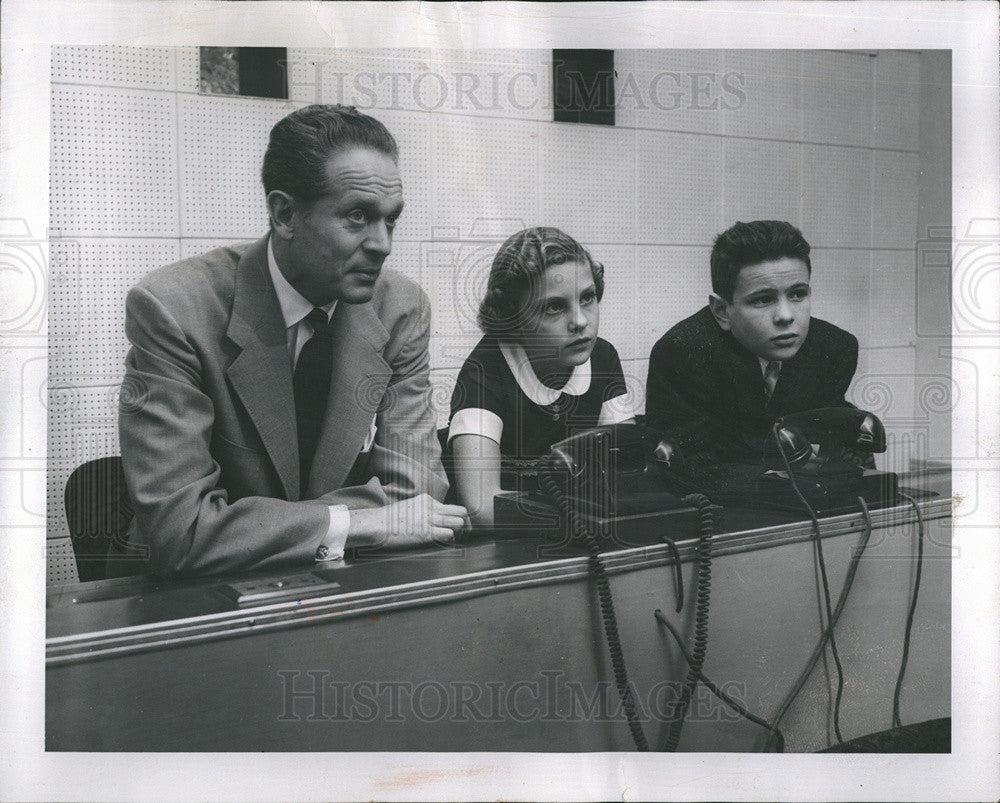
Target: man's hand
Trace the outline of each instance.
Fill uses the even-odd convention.
[[[435,543],[442,544],[453,542],[455,531],[468,527],[468,514],[465,507],[440,503],[426,493],[379,508],[354,509],[350,511],[350,526],[346,546],[351,547],[362,547],[403,548]]]

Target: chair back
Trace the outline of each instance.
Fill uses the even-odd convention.
[[[65,509],[80,581],[87,582],[105,578],[109,551],[113,543],[123,548],[127,537],[127,531],[133,517],[133,508],[128,494],[120,456],[114,456],[91,460],[77,467],[67,481],[64,496]]]

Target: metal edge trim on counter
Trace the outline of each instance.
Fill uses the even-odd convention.
[[[167,621],[50,638],[46,639],[46,665],[53,666],[150,650],[181,644],[242,635],[454,600],[546,583],[576,580],[588,575],[587,556],[582,556],[500,568],[373,589],[308,598]],[[800,522],[718,535],[713,538],[713,555],[721,556],[803,541],[813,537],[812,522]],[[605,568],[611,574],[667,564],[673,561],[665,543],[612,551],[604,555]],[[819,525],[823,539],[862,531],[865,518],[858,512],[823,519]],[[881,528],[916,522],[916,516],[910,504],[872,511],[872,528]],[[952,515],[952,499],[945,497],[917,503],[925,520],[944,518]],[[676,544],[682,563],[695,559],[697,542],[690,540]]]

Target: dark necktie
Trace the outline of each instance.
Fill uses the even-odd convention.
[[[764,381],[767,401],[771,400],[780,373],[781,365],[779,361],[768,361],[764,374]]]
[[[331,380],[333,347],[332,332],[326,313],[321,308],[314,308],[305,319],[313,329],[313,336],[302,346],[294,372],[293,383],[297,425],[300,473],[300,494],[304,496],[326,408]]]

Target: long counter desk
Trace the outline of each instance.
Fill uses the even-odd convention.
[[[455,546],[361,558],[325,570],[299,569],[279,575],[169,582],[137,577],[53,587],[47,596],[46,745],[47,750],[148,751],[460,750],[599,751],[634,749],[617,694],[585,552],[534,538],[465,534]],[[770,722],[820,639],[822,605],[812,524],[795,514],[766,511],[726,511],[723,531],[715,536],[705,675],[750,711]],[[840,721],[845,740],[888,728],[915,568],[917,516],[911,504],[871,511],[873,531],[835,632],[845,676]],[[694,626],[696,539],[677,543],[686,600],[678,614],[672,551],[662,544],[609,551],[605,556],[626,660],[645,733],[654,748],[663,738],[672,701],[688,670],[681,653],[652,612],[660,608],[690,642]],[[950,716],[951,508],[948,474],[901,478],[917,491],[925,531],[922,577],[901,701],[903,723]],[[751,751],[765,749],[766,731],[734,713],[700,685],[691,703],[678,749],[688,751]],[[815,751],[833,745],[832,716],[837,674],[832,660],[821,660],[781,723],[788,751]],[[821,519],[822,542],[834,605],[865,522],[861,511]],[[258,592],[289,595],[236,602],[239,589],[251,597]]]

